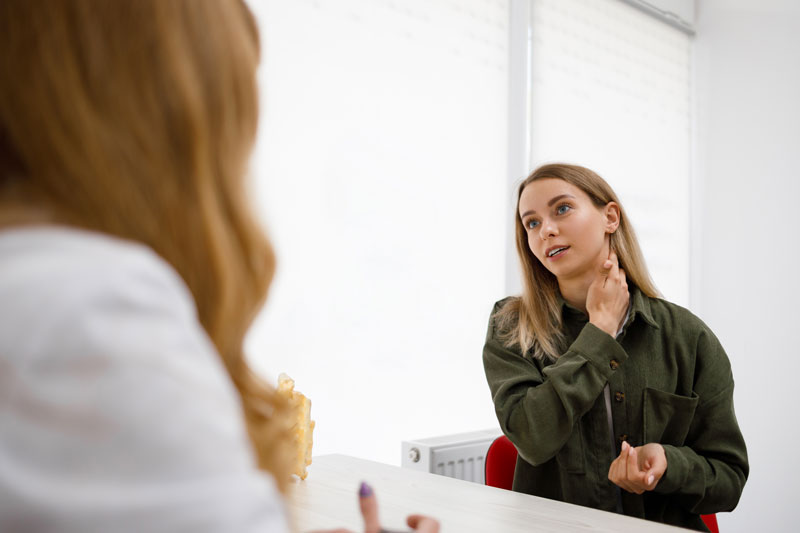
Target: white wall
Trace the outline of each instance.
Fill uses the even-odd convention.
[[[751,474],[738,508],[731,514],[719,515],[720,530],[726,533],[761,531],[798,531],[797,493],[800,476],[798,393],[800,389],[800,346],[797,339],[800,293],[798,211],[800,193],[800,4],[794,0],[700,0],[698,7],[696,51],[697,113],[697,176],[700,194],[694,206],[701,232],[694,247],[697,284],[694,288],[695,311],[710,325],[725,346],[732,363],[737,386],[735,394],[737,416],[748,446]]]
[[[312,418],[316,420],[314,454],[342,453],[399,465],[401,441],[497,426],[480,356],[492,303],[503,296],[505,258],[503,232],[508,215],[506,204],[508,65],[508,2],[421,0],[260,0],[252,4],[262,31],[262,120],[253,163],[258,201],[276,249],[279,264],[267,305],[251,331],[247,346],[255,367],[274,379],[281,370],[296,379],[297,388],[312,400]]]

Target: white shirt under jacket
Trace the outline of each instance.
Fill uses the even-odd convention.
[[[285,508],[272,477],[258,470],[243,420],[239,398],[213,346],[198,321],[193,299],[179,275],[148,247],[94,233],[56,227],[0,230],[0,531],[119,532],[288,532]]]

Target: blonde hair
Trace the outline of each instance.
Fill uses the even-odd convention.
[[[565,347],[562,329],[562,320],[557,279],[534,255],[529,248],[527,232],[519,215],[519,203],[523,190],[532,182],[543,179],[560,179],[575,186],[584,192],[599,209],[614,201],[620,209],[620,222],[616,232],[610,235],[610,246],[616,253],[628,280],[637,286],[646,296],[655,297],[659,294],[650,277],[633,228],[618,198],[607,182],[594,172],[581,166],[557,163],[540,166],[519,185],[515,213],[515,240],[523,277],[523,292],[521,296],[512,298],[495,314],[501,339],[509,347],[518,347],[524,355],[532,349],[535,358],[556,360]]]
[[[248,205],[244,177],[256,132],[258,111],[256,73],[260,53],[258,34],[252,15],[241,0],[76,0],[44,3],[27,0],[0,1],[0,201],[6,224],[59,223],[93,230],[144,243],[169,262],[184,279],[196,301],[200,322],[211,337],[241,397],[247,426],[261,468],[271,471],[283,491],[289,478],[291,448],[286,401],[249,369],[243,353],[243,338],[265,297],[274,272],[274,253]]]

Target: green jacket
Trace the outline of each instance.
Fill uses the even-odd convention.
[[[518,450],[513,490],[604,510],[617,511],[620,496],[623,514],[704,531],[708,531],[698,515],[733,510],[737,504],[749,472],[746,447],[736,419],[733,404],[734,383],[729,361],[717,338],[703,322],[686,309],[663,300],[647,297],[631,284],[631,310],[622,331],[616,340],[589,322],[585,314],[563,302],[562,309],[568,348],[555,363],[541,361],[504,346],[498,339],[494,316],[508,299],[496,303],[489,324],[483,356],[484,367],[501,428]],[[633,446],[654,442],[663,444],[669,466],[655,489],[638,496],[619,489],[607,479],[611,462],[618,456],[623,439]],[[609,383],[614,434],[610,437],[604,386]]]

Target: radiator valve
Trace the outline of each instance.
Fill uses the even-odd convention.
[[[412,462],[417,463],[420,459],[420,452],[418,448],[411,448],[408,453],[409,458]]]

